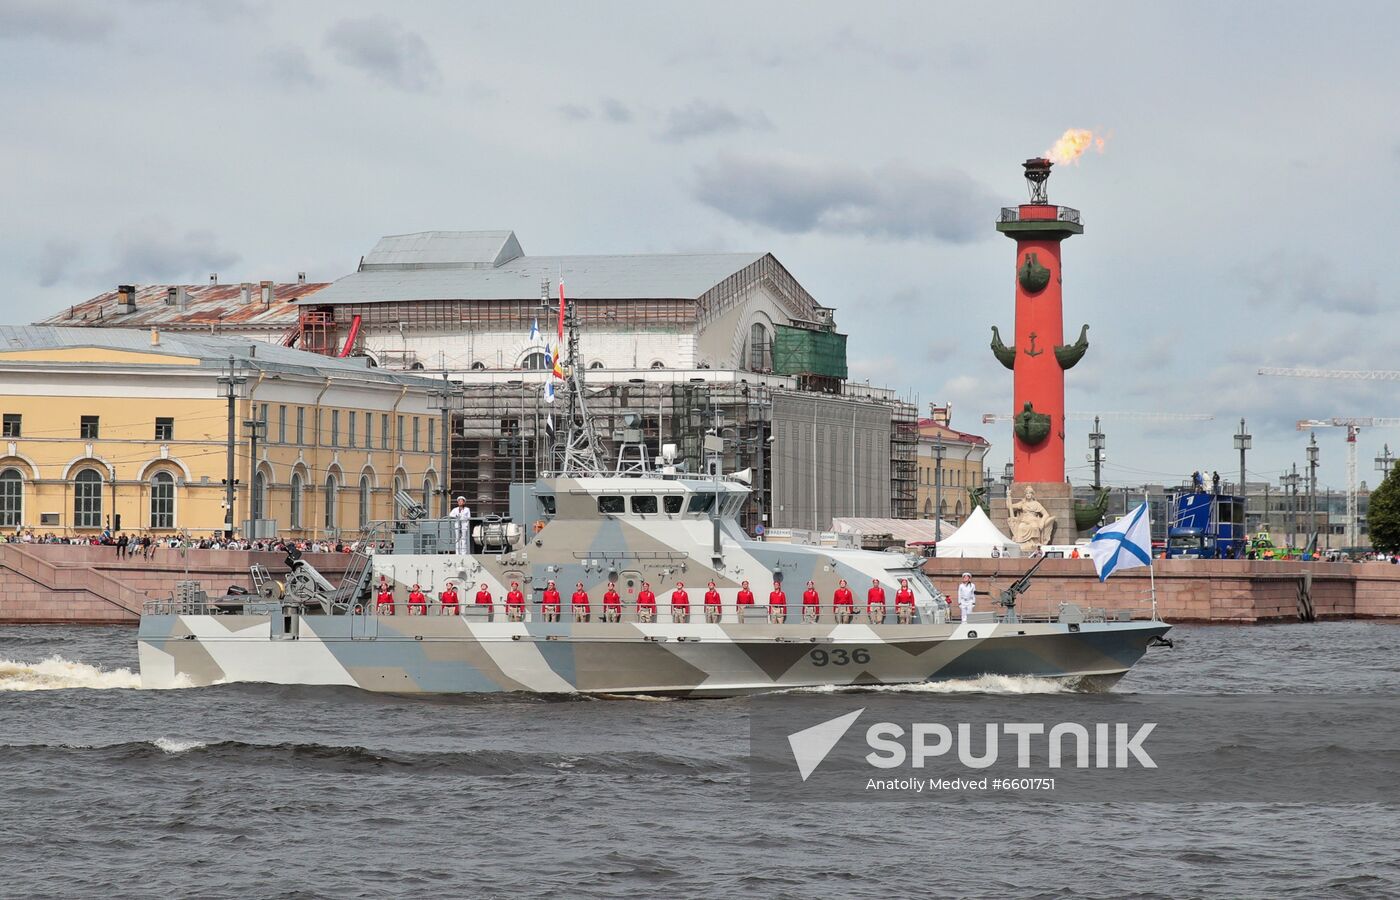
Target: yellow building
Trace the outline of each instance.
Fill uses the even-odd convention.
[[[403,489],[437,513],[444,435],[435,379],[367,367],[364,360],[341,360],[243,339],[112,329],[0,326],[0,530],[94,536],[109,528],[139,533],[204,535],[225,529],[229,423],[228,382],[233,381],[235,499],[231,519],[238,535],[318,537],[356,534],[365,523],[394,517],[394,494]]]
[[[961,524],[971,511],[972,501],[970,491],[983,487],[985,457],[990,445],[985,438],[953,429],[948,425],[947,408],[933,407],[933,417],[919,420],[917,505],[919,518],[934,518],[935,505],[941,500],[942,510],[939,518],[954,525]],[[938,473],[941,468],[941,492],[939,488]]]

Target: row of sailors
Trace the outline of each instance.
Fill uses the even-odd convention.
[[[850,623],[855,617],[854,595],[844,578],[833,594],[832,614],[836,623]],[[874,579],[866,597],[866,615],[869,622],[884,623],[887,605],[886,594],[878,579]],[[547,622],[559,622],[562,610],[562,598],[555,581],[549,580],[540,601],[542,619]],[[896,622],[907,624],[914,620],[915,599],[906,579],[900,579],[900,586],[895,595]],[[774,582],[767,604],[769,622],[779,624],[787,622],[787,597],[779,582]],[[636,601],[639,622],[655,622],[657,613],[656,596],[648,582],[643,582]],[[690,621],[690,600],[682,582],[678,582],[670,597],[672,622],[683,623]],[[802,597],[802,622],[820,622],[821,599],[813,581],[808,581]],[[609,583],[602,600],[602,622],[621,622],[622,602],[614,581]],[[513,582],[506,596],[505,611],[509,621],[523,621],[527,602],[518,582]],[[570,600],[574,621],[591,622],[591,600],[580,581]],[[706,623],[717,623],[721,620],[722,604],[715,582],[710,581],[704,597]],[[454,582],[449,581],[439,596],[440,614],[455,615],[460,614],[460,598]],[[382,575],[376,597],[376,612],[381,615],[394,615],[395,603],[392,587]],[[414,583],[408,597],[408,615],[426,615],[429,600],[418,583]],[[748,581],[743,581],[736,599],[737,606],[755,606],[755,598]],[[494,608],[495,600],[487,584],[482,582],[475,596],[475,603]]]

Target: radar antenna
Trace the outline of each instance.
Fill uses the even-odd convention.
[[[577,303],[565,306],[565,323],[568,330],[567,355],[565,359],[565,381],[561,389],[566,398],[564,435],[562,441],[556,438],[550,450],[551,461],[557,463],[557,474],[564,477],[598,477],[604,475],[598,441],[591,419],[586,408],[583,371],[584,367],[579,347]]]

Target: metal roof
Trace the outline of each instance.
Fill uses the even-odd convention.
[[[358,271],[342,278],[303,302],[318,304],[351,304],[427,300],[540,300],[544,280],[554,286],[562,276],[568,297],[581,300],[696,299],[726,278],[765,257],[764,253],[692,253],[633,255],[525,256],[513,232],[428,232],[382,238]]]
[[[366,358],[340,359],[243,338],[183,333],[159,332],[159,344],[154,344],[149,330],[118,328],[86,328],[33,325],[9,326],[0,324],[0,352],[84,347],[199,358],[201,367],[224,368],[231,355],[240,368],[311,375],[318,377],[339,377],[433,389],[442,383],[436,379],[370,367]],[[82,362],[57,365],[87,365]],[[0,360],[0,365],[17,365]]]
[[[524,254],[513,231],[429,231],[410,234],[383,237],[363,260],[360,270],[431,268],[493,268]]]
[[[136,285],[136,307],[134,312],[124,312],[119,309],[117,289],[105,292],[42,320],[37,324],[77,327],[122,327],[147,328],[154,325],[170,328],[203,328],[236,325],[244,329],[265,328],[269,331],[284,331],[298,322],[299,310],[293,301],[314,295],[328,286],[324,283],[301,283],[273,284],[271,302],[265,307],[258,282],[250,285],[251,302],[243,302],[243,285],[235,283],[211,285]],[[167,302],[169,289],[184,287],[187,302],[184,308]]]

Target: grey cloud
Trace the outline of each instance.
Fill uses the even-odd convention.
[[[1341,312],[1359,315],[1371,315],[1381,311],[1382,301],[1378,285],[1373,281],[1352,279],[1339,272],[1331,261],[1318,255],[1278,252],[1256,260],[1242,273],[1249,287],[1249,302],[1252,307],[1286,311]]]
[[[695,138],[744,130],[764,130],[772,128],[772,124],[762,112],[740,113],[726,106],[697,99],[682,107],[674,108],[667,113],[664,127],[660,135],[661,139],[670,142],[679,142]]]
[[[442,81],[441,73],[426,43],[421,36],[384,17],[341,20],[330,28],[326,36],[326,44],[338,61],[398,89],[417,92],[436,88]]]
[[[39,285],[43,287],[50,287],[67,279],[75,263],[79,261],[80,245],[74,240],[63,238],[50,238],[42,245],[36,265]]]
[[[39,37],[58,42],[88,42],[104,39],[113,29],[117,20],[106,4],[90,3],[60,3],[43,0],[3,0],[0,4],[0,38],[22,39],[28,37]]]
[[[604,98],[599,105],[603,116],[613,122],[620,123],[630,122],[633,117],[631,110],[624,104],[614,98]]]
[[[210,230],[196,229],[180,232],[161,221],[148,221],[134,224],[119,235],[114,242],[114,263],[100,278],[107,283],[124,282],[142,283],[186,281],[201,282],[211,273],[223,272],[240,261],[241,255],[222,246]]]
[[[262,54],[261,61],[269,75],[279,84],[292,87],[313,87],[321,82],[312,67],[309,57],[301,48],[289,45],[270,49]]]
[[[585,121],[591,119],[593,114],[592,110],[585,106],[577,104],[562,104],[557,107],[558,112],[566,119],[572,121]]]
[[[699,167],[695,196],[702,202],[738,220],[790,233],[855,234],[906,239],[932,238],[953,243],[969,242],[986,237],[986,211],[999,205],[996,197],[966,174],[956,171],[928,172],[900,163],[885,164],[869,171],[848,164],[791,157],[762,157],[722,154],[709,164]]]

